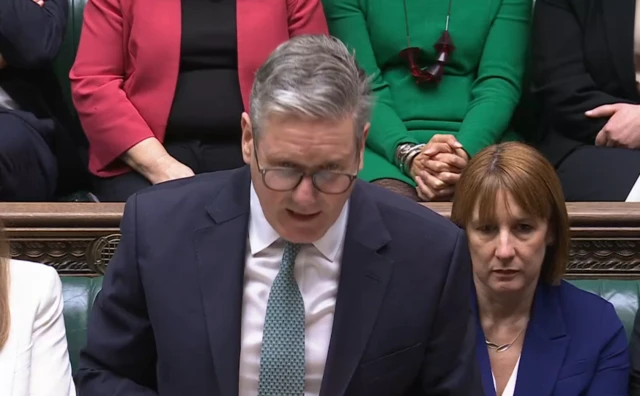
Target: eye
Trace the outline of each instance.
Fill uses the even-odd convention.
[[[517,224],[516,227],[517,232],[524,233],[528,233],[532,231],[533,231],[534,228],[530,225],[525,223],[519,223],[521,224]]]
[[[489,234],[494,233],[497,229],[497,227],[493,225],[481,225],[476,228],[477,231],[484,234]]]

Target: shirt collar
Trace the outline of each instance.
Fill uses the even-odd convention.
[[[264,215],[259,199],[252,183],[250,190],[250,208],[249,231],[249,244],[252,256],[254,256],[270,246],[281,237],[270,224]],[[338,218],[321,238],[315,242],[313,244],[324,257],[333,262],[336,258],[339,252],[342,247],[346,229],[349,207],[349,199],[345,204]]]

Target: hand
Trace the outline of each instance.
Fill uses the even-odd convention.
[[[459,179],[461,173],[467,163],[469,158],[466,152],[462,149],[462,145],[457,141],[453,135],[435,135],[424,148],[422,152],[417,156],[412,165],[412,175],[416,181],[418,195],[421,199],[426,201],[449,200],[452,196],[454,191],[455,185]]]
[[[469,159],[468,155],[453,135],[435,135],[423,149],[414,161],[417,170],[428,170],[434,175],[444,172],[461,173]]]
[[[159,158],[153,171],[148,176],[149,181],[153,184],[156,184],[172,180],[194,176],[193,170],[167,154],[167,155]]]
[[[44,0],[32,0],[33,2],[37,4],[41,7],[45,6],[44,5]]]
[[[595,143],[598,146],[613,147],[621,147],[631,149],[640,149],[640,106],[636,105],[621,103],[600,106],[585,113],[588,117],[594,118],[609,117],[609,120],[596,136]]]
[[[426,202],[449,201],[452,197],[455,190],[455,185],[450,185],[439,178],[430,174],[429,172],[423,171],[417,175],[414,179],[417,185],[416,190],[418,196],[421,200]]]

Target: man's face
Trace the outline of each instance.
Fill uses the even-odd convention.
[[[266,119],[260,133],[260,140],[254,142],[249,116],[245,112],[242,119],[243,138],[242,143],[244,161],[250,165],[253,184],[267,220],[279,235],[286,240],[295,243],[313,243],[322,237],[337,219],[353,188],[352,183],[346,191],[336,194],[328,194],[319,190],[314,186],[311,176],[316,171],[331,171],[354,175],[361,169],[365,138],[357,148],[354,134],[354,120],[349,118],[339,121],[313,121],[296,118],[272,117]],[[265,185],[261,170],[279,169],[278,174],[294,174],[298,171],[306,173],[298,185],[289,191],[275,191]],[[368,129],[368,125],[365,129],[365,136]]]

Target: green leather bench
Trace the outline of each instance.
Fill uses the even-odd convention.
[[[64,303],[64,315],[69,353],[73,372],[75,372],[78,366],[79,353],[86,343],[86,335],[88,315],[92,307],[96,296],[102,285],[102,277],[62,277],[62,287]]]
[[[85,345],[86,337],[87,317],[102,283],[102,277],[62,277],[64,300],[64,312],[70,358],[74,373],[77,368],[80,350]],[[632,280],[578,280],[570,282],[577,286],[601,296],[611,302],[615,307],[622,321],[629,337],[632,330],[640,296],[640,281]]]

